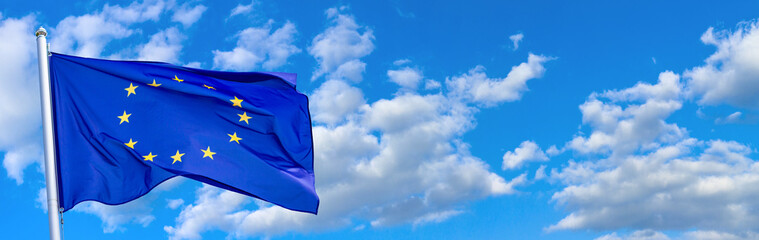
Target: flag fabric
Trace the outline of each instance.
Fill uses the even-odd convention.
[[[84,58],[53,53],[50,57],[50,69],[60,206],[66,211],[83,201],[92,200],[111,205],[122,204],[142,196],[161,183],[176,176],[183,176],[232,191],[259,198],[291,210],[316,213],[319,201],[314,188],[313,149],[310,117],[307,97],[295,90],[295,74],[252,72],[240,73],[203,70],[156,62],[116,61]]]

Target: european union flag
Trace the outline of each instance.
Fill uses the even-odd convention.
[[[307,97],[295,90],[295,74],[250,72],[244,73],[208,71],[155,62],[117,61],[83,58],[53,53],[50,59],[50,68],[58,173],[60,206],[66,211],[83,201],[92,200],[112,205],[125,203],[143,195],[162,182],[176,176],[183,176],[232,191],[259,198],[291,210],[316,213],[319,201],[314,188],[313,147]]]

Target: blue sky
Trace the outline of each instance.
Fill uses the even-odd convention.
[[[757,151],[759,114],[759,3],[750,0],[709,3],[686,1],[571,1],[489,2],[331,1],[159,1],[93,1],[63,4],[58,1],[0,2],[0,149],[3,216],[0,228],[7,239],[36,239],[48,237],[44,204],[38,82],[34,29],[45,26],[52,51],[88,57],[161,61],[198,68],[235,71],[278,71],[298,73],[298,90],[309,96],[314,129],[317,189],[322,201],[318,216],[291,212],[260,201],[179,178],[163,184],[144,197],[119,207],[85,202],[63,215],[66,239],[219,239],[223,238],[324,239],[759,239],[759,202],[759,168]]]

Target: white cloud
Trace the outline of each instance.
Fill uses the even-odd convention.
[[[219,207],[224,191],[207,195],[204,191],[199,192],[196,203],[185,208],[174,226],[165,227],[171,238],[199,238],[201,232],[217,229],[229,232],[231,237],[270,236],[292,231],[306,232],[354,226],[361,222],[368,222],[374,228],[404,224],[417,225],[440,222],[462,213],[467,203],[488,197],[516,193],[515,187],[527,184],[527,174],[523,173],[508,179],[491,172],[487,164],[469,153],[467,144],[459,140],[463,134],[475,126],[474,112],[478,111],[460,97],[441,93],[424,95],[409,92],[366,104],[361,90],[339,80],[330,80],[322,84],[311,97],[311,111],[316,121],[329,124],[313,126],[315,162],[317,190],[321,200],[318,215],[295,212],[265,203],[258,203],[258,208],[249,211],[243,202],[236,201]],[[198,214],[196,209],[218,209],[212,214]]]
[[[167,10],[175,10],[174,20],[181,20],[190,25],[199,18],[205,7],[200,5],[190,9],[186,4],[175,8],[174,3],[167,4],[163,1],[146,1],[141,3],[133,3],[126,7],[105,5],[102,11],[80,16],[70,16],[63,19],[51,32],[51,47],[53,51],[63,53],[86,57],[102,57],[103,52],[109,42],[130,37],[134,35],[144,34],[141,28],[130,28],[135,24],[150,21],[158,21],[162,13]],[[151,35],[148,42],[131,48],[125,47],[104,57],[112,59],[128,59],[169,62],[180,65],[179,56],[183,47],[181,43],[187,38],[175,27],[170,27]]]
[[[98,202],[84,202],[75,207],[75,211],[87,213],[95,215],[103,221],[102,225],[104,233],[111,233],[117,230],[122,231],[127,230],[122,225],[129,223],[136,223],[146,227],[156,218],[151,214],[152,210],[148,205],[155,199],[148,197],[142,197],[136,200],[120,205],[112,206],[103,204]]]
[[[333,25],[328,28],[313,39],[312,44],[308,50],[311,55],[315,57],[319,65],[318,69],[313,74],[312,81],[328,73],[329,73],[328,79],[339,78],[350,80],[357,82],[361,81],[361,76],[365,68],[365,64],[359,59],[369,54],[373,51],[374,47],[373,41],[374,37],[372,30],[357,24],[353,16],[341,13],[346,8],[342,6],[339,10],[336,8],[331,8],[326,11],[326,15]]]
[[[717,51],[705,60],[705,65],[699,66],[685,72],[684,76],[688,79],[688,94],[697,99],[699,104],[706,105],[715,105],[724,104],[753,109],[759,108],[759,83],[759,27],[755,21],[741,23],[733,33],[726,30],[716,31],[711,27],[701,36],[701,41],[705,44],[717,47]]]
[[[94,215],[98,217],[102,220],[103,233],[111,233],[117,231],[126,231],[125,224],[134,223],[141,225],[143,227],[147,227],[156,217],[152,215],[153,208],[149,206],[158,199],[161,193],[174,188],[185,180],[183,177],[176,177],[162,183],[147,194],[127,203],[119,205],[108,205],[93,201],[86,201],[78,204],[71,210],[73,211],[86,213]]]
[[[735,123],[739,122],[742,115],[743,115],[742,112],[735,112],[723,118],[719,118],[715,119],[715,123],[718,124],[726,124]]]
[[[680,83],[680,77],[671,71],[661,72],[658,79],[660,81],[655,85],[639,82],[633,87],[617,91],[606,91],[601,95],[615,101],[634,101],[657,100],[667,100],[680,98],[682,91],[682,86]]]
[[[405,88],[415,90],[419,84],[423,77],[423,76],[420,70],[408,67],[396,70],[388,70],[387,73],[389,80]]]
[[[302,51],[293,44],[297,31],[294,24],[287,22],[281,27],[273,31],[274,20],[269,20],[264,26],[246,28],[237,35],[238,40],[236,47],[231,51],[214,50],[214,67],[226,70],[248,71],[260,68],[268,70],[274,69],[282,66],[286,64],[289,57]]]
[[[137,47],[138,51],[138,60],[153,61],[157,61],[175,63],[175,64],[179,62],[179,55],[183,47],[181,43],[186,37],[177,30],[179,29],[172,27],[152,35],[149,42],[143,45]]]
[[[39,100],[38,75],[35,38],[33,34],[36,22],[34,16],[30,15],[19,19],[13,18],[0,19],[0,39],[3,39],[3,44],[0,44],[0,85],[4,86],[0,90],[0,125],[0,152],[5,152],[3,159],[3,165],[9,177],[15,180],[17,184],[23,183],[24,169],[36,162],[41,162],[42,154],[40,104]]]
[[[208,8],[200,4],[190,8],[189,4],[185,3],[174,10],[174,14],[172,16],[171,21],[178,22],[182,24],[184,28],[187,28],[199,20],[202,15]]]
[[[353,112],[365,103],[363,93],[360,89],[350,86],[344,82],[337,80],[329,80],[324,83],[311,95],[309,104],[312,111],[312,119],[318,122],[330,124],[334,124],[343,120],[346,115]]]
[[[198,199],[192,204],[185,207],[177,218],[181,225],[176,227],[166,226],[163,229],[170,234],[169,239],[201,239],[200,232],[214,228],[218,228],[225,231],[233,232],[232,228],[241,221],[244,214],[240,213],[234,214],[226,214],[244,204],[250,202],[250,198],[233,192],[223,190],[213,186],[203,184],[203,187],[197,190]]]
[[[234,16],[248,13],[252,11],[254,6],[258,4],[259,3],[254,0],[249,4],[245,5],[241,4],[239,4],[234,8],[232,9],[230,13],[230,17],[232,17]]]
[[[747,232],[737,233],[733,234],[733,233],[720,232],[716,231],[692,231],[684,234],[684,239],[695,240],[744,240],[759,239],[759,234],[751,231]]]
[[[348,61],[342,64],[333,72],[329,74],[329,79],[342,79],[351,80],[355,82],[360,82],[363,78],[363,73],[366,67],[366,63],[356,59]]]
[[[190,62],[184,65],[185,67],[196,68],[201,68],[201,65],[203,65],[199,62]]]
[[[164,10],[166,4],[162,1],[143,1],[142,3],[134,2],[126,7],[105,5],[102,12],[101,16],[120,22],[129,24],[134,23],[147,21],[148,20],[157,21]]]
[[[135,2],[126,7],[105,5],[101,12],[79,16],[69,16],[60,21],[51,32],[51,47],[53,51],[72,54],[85,57],[99,57],[106,44],[112,40],[117,39],[122,39],[132,35],[136,31],[128,28],[132,24],[151,20],[157,21],[165,6],[164,1],[147,1],[140,4]]]
[[[698,230],[694,231],[685,232],[682,236],[674,239],[699,240],[747,240],[759,238],[759,234],[752,232],[735,233],[737,234],[714,231],[703,231]],[[616,232],[605,235],[595,239],[598,240],[667,240],[672,239],[663,233],[651,230],[639,230],[627,235],[619,236]]]
[[[555,156],[563,152],[565,150],[563,149],[558,149],[555,145],[551,145],[545,152],[548,156]]]
[[[401,66],[409,63],[412,61],[409,59],[400,59],[395,61],[394,60],[393,65],[397,66]]]
[[[682,107],[680,91],[675,89],[680,87],[678,76],[670,72],[660,73],[658,84],[654,85],[639,83],[631,88],[615,91],[607,91],[602,94],[592,94],[586,102],[580,106],[583,117],[583,123],[589,125],[593,130],[589,136],[577,136],[567,144],[567,147],[584,154],[613,152],[612,158],[625,155],[641,149],[654,149],[666,143],[672,143],[681,139],[687,132],[675,124],[668,124],[663,120]],[[626,107],[622,107],[621,103],[627,103]],[[634,104],[640,102],[643,104]]]
[[[748,156],[754,151],[748,146],[733,141],[713,140],[700,140],[689,137],[687,130],[665,120],[682,106],[682,87],[676,74],[665,72],[660,75],[658,84],[639,83],[628,89],[609,91],[599,94],[592,94],[586,102],[580,106],[584,123],[591,128],[590,137],[579,136],[567,143],[569,149],[588,156],[588,161],[571,162],[560,171],[552,171],[551,178],[567,186],[554,194],[552,199],[571,213],[546,230],[579,229],[608,230],[627,229],[651,229],[646,236],[631,235],[624,238],[620,238],[614,234],[603,236],[607,239],[642,239],[647,236],[653,239],[667,237],[653,231],[687,229],[697,229],[701,231],[716,231],[732,234],[756,231],[757,227],[749,223],[759,220],[751,210],[759,207],[754,200],[759,194],[759,165]]]
[[[41,209],[46,213],[47,213],[48,209],[47,197],[46,188],[43,187],[43,188],[39,190],[37,199],[36,200],[36,206]]]
[[[439,82],[431,79],[427,79],[425,82],[425,89],[428,90],[440,89],[442,86],[443,85]]]
[[[513,151],[506,152],[503,156],[503,160],[502,169],[516,169],[520,167],[527,162],[534,161],[547,161],[549,160],[545,153],[539,147],[535,142],[531,141],[525,141],[520,144],[520,146]]]
[[[458,215],[463,213],[463,211],[455,210],[445,210],[447,211],[436,212],[430,213],[425,215],[418,218],[413,222],[413,226],[423,225],[431,223],[439,223],[444,221],[450,218]],[[380,222],[374,221],[373,220],[372,225],[382,225]]]
[[[439,114],[446,100],[442,95],[431,95],[423,96],[412,94],[403,94],[391,100],[383,99],[377,101],[364,111],[364,119],[367,127],[374,129],[378,129],[384,132],[394,132],[407,129],[412,126],[435,119]]]
[[[588,160],[579,162],[571,161],[559,171],[552,171],[551,178],[566,186],[551,198],[569,211],[568,215],[546,230],[576,229],[608,230],[627,229],[647,229],[651,237],[666,239],[664,235],[654,231],[696,229],[683,235],[685,239],[751,239],[756,237],[757,226],[749,223],[759,220],[753,209],[759,208],[755,200],[759,193],[759,164],[749,156],[755,152],[751,147],[734,141],[714,140],[701,140],[689,137],[686,129],[665,120],[680,108],[687,97],[696,99],[700,105],[727,104],[742,107],[754,104],[759,98],[749,92],[756,87],[756,61],[752,61],[756,55],[759,34],[754,23],[748,23],[734,33],[708,31],[702,37],[702,42],[718,46],[718,51],[706,60],[706,65],[685,72],[687,82],[684,87],[676,74],[669,72],[661,73],[657,84],[639,83],[630,88],[591,94],[587,101],[580,106],[584,123],[591,129],[588,137],[581,133],[568,143],[566,149],[586,155]],[[634,233],[623,238],[613,233],[600,239],[641,239]],[[737,112],[716,122],[740,119],[741,113]]]
[[[446,79],[446,84],[449,90],[460,97],[487,106],[491,106],[498,103],[515,101],[521,99],[522,94],[527,90],[526,81],[541,77],[545,70],[543,64],[553,58],[537,55],[529,54],[528,61],[513,67],[506,77],[502,79],[491,79],[486,75],[484,67],[480,66],[475,67],[465,74],[451,78]]]
[[[625,236],[619,237],[616,232],[609,234],[603,236],[595,239],[596,240],[669,240],[670,238],[666,235],[660,232],[655,231],[651,230],[639,230]]]
[[[171,209],[176,209],[185,203],[183,199],[167,199],[167,207]]]
[[[519,34],[516,34],[509,36],[509,38],[512,42],[513,46],[513,50],[517,50],[519,48],[519,44],[522,40],[524,36],[522,33],[517,33]]]
[[[33,163],[42,163],[43,155],[42,144],[33,140],[24,140],[28,142],[22,142],[15,144],[10,144],[3,148],[7,151],[3,157],[3,165],[7,172],[8,176],[16,181],[19,185],[23,183],[24,170]],[[27,133],[41,137],[38,131],[27,132]]]
[[[134,32],[120,23],[108,20],[102,16],[96,15],[85,15],[81,16],[70,16],[62,20],[55,28],[55,33],[50,41],[56,43],[51,45],[52,50],[57,52],[70,53],[78,56],[89,57],[98,57],[102,51],[106,43],[114,39],[121,39],[129,36]]]
[[[546,172],[545,174],[546,165],[541,165],[536,171],[534,176],[534,180],[541,180],[547,177]]]

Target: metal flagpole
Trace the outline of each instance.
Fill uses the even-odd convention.
[[[50,237],[51,240],[60,240],[60,226],[57,179],[57,173],[55,159],[55,152],[53,138],[53,131],[51,103],[50,82],[48,59],[49,52],[47,46],[47,42],[46,37],[47,33],[45,29],[41,27],[34,33],[37,38],[38,61],[40,78],[40,92],[42,107],[44,138],[45,171],[48,214]]]

